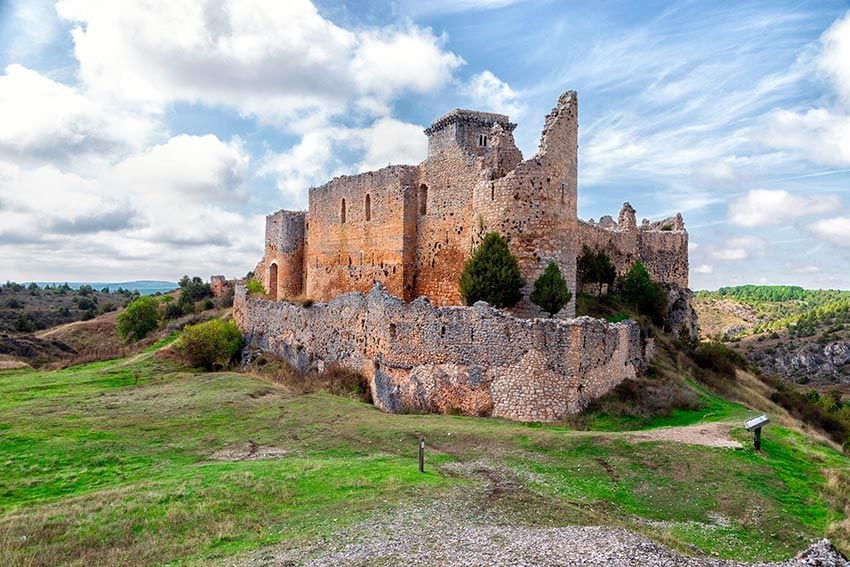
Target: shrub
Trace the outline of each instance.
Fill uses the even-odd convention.
[[[183,314],[191,314],[195,312],[195,303],[191,295],[187,293],[183,293],[179,298],[177,304]]]
[[[94,301],[87,297],[78,297],[75,301],[79,309],[84,311],[88,310],[92,310],[96,309],[96,305]]]
[[[126,341],[137,341],[142,339],[159,325],[160,319],[160,315],[158,307],[159,303],[156,299],[149,296],[143,296],[136,299],[128,305],[125,311],[117,316],[117,330],[120,336]]]
[[[244,344],[241,332],[232,321],[225,322],[218,319],[189,326],[185,329],[181,340],[177,347],[179,351],[190,365],[208,370],[227,368],[240,352]]]
[[[595,252],[585,245],[582,254],[577,260],[577,278],[580,285],[594,283],[599,284],[599,289],[604,284],[612,286],[616,277],[616,270],[607,253],[603,250]]]
[[[92,309],[88,309],[83,312],[81,319],[83,321],[87,321],[92,319],[96,317],[96,312]]]
[[[204,310],[209,310],[214,308],[215,306],[213,300],[208,298],[204,301],[203,306]]]
[[[111,302],[107,301],[102,303],[98,309],[98,314],[103,314],[114,311],[118,308]]]
[[[710,369],[733,377],[737,368],[743,368],[747,365],[743,356],[733,349],[719,342],[712,341],[700,343],[693,352],[693,357],[695,361],[700,367]]]
[[[23,333],[31,333],[35,331],[35,325],[33,321],[31,313],[20,313],[15,320],[14,327],[16,331]]]
[[[190,279],[188,275],[185,275],[178,281],[181,289],[181,299],[183,296],[187,296],[193,301],[197,301],[212,296],[212,291],[210,285],[202,281],[201,278],[196,276]]]
[[[572,293],[570,292],[557,264],[551,260],[543,273],[535,282],[533,291],[531,295],[531,301],[545,311],[552,317],[562,309],[569,302],[572,297]]]
[[[178,304],[174,303],[168,303],[165,308],[164,317],[167,320],[171,320],[176,319],[182,316],[183,312],[181,308]]]
[[[4,307],[8,309],[18,309],[23,307],[22,303],[17,300],[18,299],[12,298],[8,298],[4,303]]]
[[[94,291],[93,287],[90,285],[86,284],[79,287],[77,291],[78,295],[85,296],[91,295]]]
[[[265,295],[266,292],[262,284],[257,279],[253,278],[248,280],[246,284],[246,288],[249,294],[255,295],[253,294]]]
[[[667,309],[667,295],[663,287],[653,281],[642,262],[636,261],[622,280],[622,295],[624,300],[634,307],[638,313],[650,317],[655,324],[659,325],[663,324]]]
[[[510,307],[516,304],[522,297],[521,289],[524,283],[516,258],[510,252],[506,241],[499,233],[491,232],[486,235],[465,265],[460,280],[460,291],[467,305],[472,305],[478,301],[484,301],[498,308]]]

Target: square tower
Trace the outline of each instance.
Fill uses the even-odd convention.
[[[511,132],[516,128],[516,124],[510,122],[508,115],[460,109],[455,109],[432,122],[431,126],[424,131],[428,137],[429,143],[428,153],[429,157],[435,156],[451,146],[456,146],[468,152],[481,156],[485,154],[490,143],[491,131],[494,125],[498,124],[505,130]]]

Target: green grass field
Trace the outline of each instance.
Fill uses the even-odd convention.
[[[850,470],[847,457],[781,427],[766,429],[763,453],[660,442],[640,442],[610,430],[623,425],[615,419],[596,415],[589,423],[596,431],[573,431],[565,427],[448,416],[388,415],[359,402],[322,393],[296,396],[279,387],[240,373],[203,374],[185,370],[150,353],[132,359],[96,363],[53,372],[7,371],[0,374],[0,565],[110,564],[130,565],[210,563],[270,544],[298,545],[385,509],[440,498],[463,486],[477,486],[486,478],[449,473],[447,463],[495,462],[513,469],[522,483],[512,493],[480,505],[509,507],[515,522],[531,525],[606,524],[631,528],[684,551],[693,545],[708,553],[736,559],[780,559],[792,556],[842,518],[827,496],[824,470]],[[700,411],[682,411],[645,425],[686,425],[704,420],[741,419],[746,410],[703,391]],[[251,443],[283,451],[273,459],[216,460],[221,451],[245,451]],[[428,471],[423,475],[417,471],[417,441],[422,436],[428,442]],[[735,433],[746,446],[747,435],[738,429]]]

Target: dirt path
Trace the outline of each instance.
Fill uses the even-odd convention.
[[[630,438],[642,441],[665,441],[712,447],[735,448],[741,448],[742,444],[730,437],[730,432],[736,425],[726,422],[713,422],[681,427],[670,427],[626,433]]]

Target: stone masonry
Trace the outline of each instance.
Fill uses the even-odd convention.
[[[598,225],[577,220],[578,101],[575,91],[566,91],[546,117],[538,151],[525,161],[513,138],[514,125],[506,115],[456,109],[439,118],[425,131],[429,142],[429,156],[417,166],[390,166],[381,170],[337,178],[310,191],[308,211],[278,211],[267,218],[265,255],[254,272],[273,299],[302,297],[323,302],[348,291],[368,292],[379,281],[393,294],[408,301],[426,295],[435,305],[460,305],[459,276],[472,251],[488,231],[497,231],[506,237],[526,279],[523,299],[511,312],[524,318],[544,315],[528,298],[534,282],[550,261],[556,261],[572,292],[576,292],[576,259],[584,245],[608,250],[621,273],[640,258],[659,282],[687,288],[687,236],[681,216],[637,228],[632,207],[627,204],[617,223],[605,216]],[[574,300],[557,315],[563,318],[575,315]]]
[[[237,286],[234,303],[234,317],[250,343],[288,360],[299,372],[320,371],[329,363],[336,363],[362,374],[369,380],[375,405],[389,412],[458,412],[465,415],[501,417],[521,421],[556,421],[575,413],[625,379],[634,377],[644,363],[639,327],[632,320],[614,324],[584,316],[569,320],[518,318],[480,302],[471,307],[434,307],[424,296],[408,303],[392,295],[379,283],[366,295],[354,292],[308,307],[248,295],[245,286]]]
[[[338,177],[310,190],[308,211],[279,211],[267,217],[265,252],[254,273],[268,292],[265,298],[247,295],[244,287],[237,287],[233,313],[249,343],[288,359],[299,371],[319,370],[332,362],[361,373],[369,380],[376,405],[388,411],[459,412],[468,415],[490,415],[525,421],[556,421],[578,411],[639,371],[645,362],[638,326],[633,321],[615,324],[576,315],[574,299],[551,320],[528,299],[534,282],[551,260],[557,263],[575,298],[576,261],[584,246],[606,250],[621,275],[639,258],[656,280],[667,286],[679,327],[693,329],[689,306],[687,236],[681,216],[637,227],[634,209],[626,203],[617,222],[606,216],[597,223],[577,220],[578,103],[575,91],[566,91],[545,119],[537,153],[525,161],[511,134],[516,126],[505,115],[457,109],[439,118],[425,131],[429,144],[428,158],[418,165],[396,165],[358,175]],[[459,290],[459,277],[474,248],[490,230],[504,235],[526,281],[521,302],[505,313],[481,303],[465,308]]]

